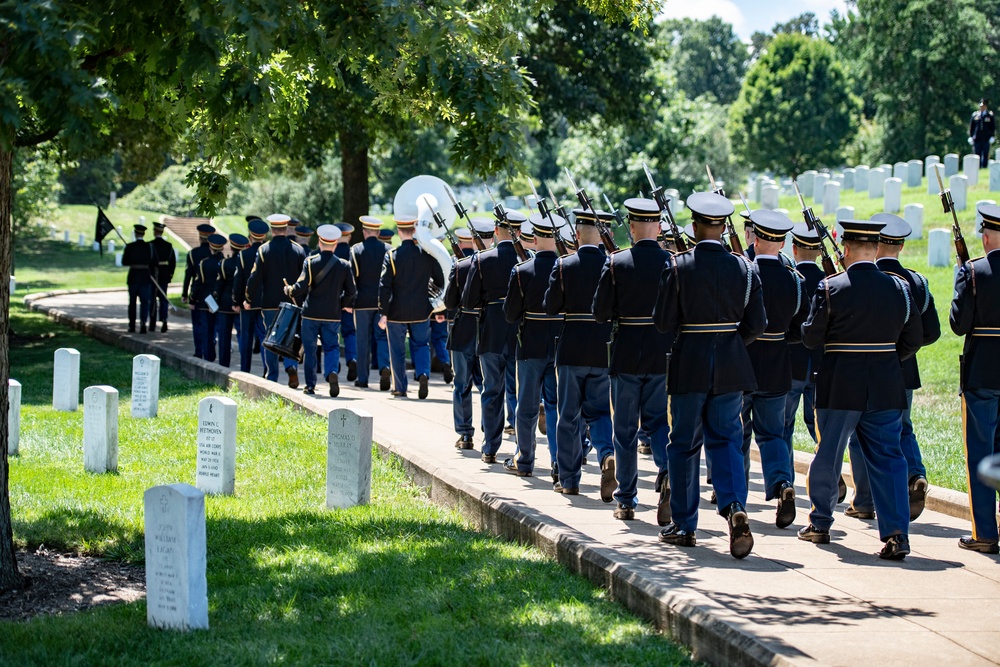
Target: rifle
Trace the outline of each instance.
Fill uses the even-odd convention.
[[[822,255],[822,264],[824,272],[827,276],[837,273],[833,260],[825,244],[825,240],[829,239],[838,258],[839,262],[842,268],[844,265],[843,255],[839,248],[830,236],[828,231],[820,220],[815,215],[811,207],[807,207],[803,197],[797,186],[797,182],[793,179],[793,184],[796,194],[799,199],[803,214],[804,220],[810,231],[817,231],[820,243],[820,247]]]
[[[649,183],[651,187],[651,194],[662,212],[666,215],[673,237],[674,247],[678,253],[688,251],[688,245],[677,225],[670,208],[662,187],[656,186],[651,173],[647,165],[643,161],[643,167]]]
[[[442,227],[445,233],[445,236],[449,243],[456,260],[462,259],[465,255],[457,240],[448,227],[443,217],[430,202],[428,198],[424,195],[423,199],[425,203],[431,211],[435,223]]]
[[[520,262],[528,261],[529,257],[521,242],[520,237],[507,222],[506,213],[504,208],[494,197],[488,185],[483,183],[494,206],[493,211],[499,223],[506,223],[507,228],[512,238],[513,245]]]
[[[569,222],[569,217],[563,205],[561,205],[549,186],[545,186],[555,207],[556,213],[562,217],[567,222],[563,226],[569,233],[571,239],[574,245],[578,246],[578,240],[572,225]],[[561,228],[556,230],[556,240],[557,248],[562,256],[570,254],[562,235]]]
[[[950,189],[945,189],[942,180],[940,170],[934,165],[937,178],[939,185],[940,196],[945,213],[951,212],[953,223],[952,230],[957,256],[960,266],[970,261],[970,257],[966,242],[959,223],[954,203]]]
[[[574,191],[583,209],[590,212],[595,218],[595,223],[602,242],[608,252],[614,252],[618,250],[618,247],[614,240],[610,230],[598,214],[585,190],[581,188],[577,188],[576,184],[568,168],[564,168],[571,186]]]
[[[726,223],[726,230],[728,234],[731,250],[734,254],[743,255],[744,249],[741,241],[738,236],[731,216],[727,216]],[[709,165],[705,165],[710,182],[710,185],[713,192],[722,196],[726,196],[721,188],[717,188],[716,182],[710,169]]]
[[[454,208],[460,219],[464,219],[469,230],[473,237],[473,241],[478,251],[486,250],[486,244],[484,240],[480,235],[473,225],[464,206],[457,200],[449,187],[445,187]],[[456,255],[457,259],[462,256]]]
[[[604,199],[609,211],[612,212],[618,225],[624,227],[630,246],[635,244],[631,231],[630,226],[624,221],[623,217],[617,208],[613,206],[606,194],[602,193]]]
[[[548,219],[552,227],[554,240],[560,256],[565,256],[569,254],[569,251],[561,237],[557,225],[553,219],[544,199],[540,198],[530,177],[526,177],[534,197],[539,213],[543,219]]]

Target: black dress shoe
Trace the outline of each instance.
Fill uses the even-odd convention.
[[[694,531],[688,531],[680,529],[675,523],[671,522],[663,529],[659,533],[658,538],[660,542],[679,546],[690,547],[696,546],[696,536]]]
[[[136,331],[135,324],[130,324],[127,331],[130,333],[135,333]]]
[[[560,493],[566,495],[579,495],[579,487],[566,487],[562,486],[561,482],[556,482],[553,489],[555,492]]]
[[[505,471],[516,475],[519,477],[532,477],[532,471],[523,471],[518,468],[515,458],[508,458],[503,461],[503,467]]]
[[[360,388],[369,388],[369,386],[367,382],[359,381],[361,380],[357,380],[354,382],[354,386]]]
[[[147,328],[145,324],[142,324],[140,327],[139,333],[142,334],[146,334],[147,332]]]
[[[838,504],[844,502],[847,495],[847,486],[845,481],[842,475],[841,475],[838,481]]]
[[[315,395],[315,389],[312,387],[306,386],[303,390],[303,394],[308,395]]]
[[[407,398],[407,392],[403,391],[399,391],[393,390],[390,392],[392,397],[399,398]]]
[[[797,531],[797,535],[800,540],[812,542],[816,544],[830,544],[830,534],[828,530],[822,530],[817,528],[811,523]]]
[[[754,543],[753,537],[750,530],[748,516],[742,505],[738,502],[734,502],[726,508],[727,519],[730,532],[730,553],[734,558],[742,559],[751,553]]]
[[[458,449],[468,450],[473,448],[474,445],[472,435],[463,435],[455,442],[455,447]]]
[[[161,326],[160,331],[165,334],[168,330],[168,326],[166,322],[163,322]]]
[[[419,384],[418,395],[418,399],[422,400],[427,398],[428,394],[428,379],[427,375],[421,374],[417,379]]]
[[[780,489],[775,523],[778,528],[784,528],[790,525],[794,522],[796,516],[795,495],[794,487],[789,482],[784,482]]]
[[[644,455],[652,455],[651,445],[647,443],[640,442],[637,449],[638,453]]]
[[[852,504],[845,510],[844,514],[846,516],[863,520],[873,520],[875,517],[875,511],[856,509]]]
[[[912,479],[908,485],[909,495],[909,504],[910,522],[915,521],[922,513],[925,507],[926,495],[929,485],[925,477],[917,475]]]
[[[481,457],[481,461],[488,464],[496,464],[496,457],[497,456],[483,453]]]
[[[981,540],[975,539],[971,536],[964,536],[959,539],[959,547],[968,550],[988,554],[996,554],[1000,553],[1000,541],[996,540]]]
[[[446,384],[450,384],[454,379],[454,372],[450,364],[443,364],[443,379]]]
[[[717,495],[715,490],[713,489],[709,500],[710,504],[715,505],[717,504]]]
[[[551,468],[550,476],[553,484],[557,484],[559,482],[558,467],[557,462],[553,462]]]
[[[613,494],[617,484],[615,476],[615,460],[613,455],[609,455],[601,462],[601,473],[600,496],[603,502],[610,503],[613,499]]]
[[[657,522],[659,526],[664,527],[671,523],[672,519],[672,514],[670,506],[670,499],[671,493],[669,485],[669,477],[664,473],[659,473],[657,478],[656,489],[659,494],[657,506]]]
[[[288,377],[288,387],[294,389],[298,388],[299,384],[298,375],[297,369],[291,368],[286,370]]]
[[[355,381],[357,378],[357,360],[349,360],[347,364],[348,368],[347,381]]]
[[[516,432],[514,427],[512,426],[508,426],[503,429],[503,433],[506,435],[515,435]]]
[[[539,409],[539,413],[537,426],[539,431],[542,435],[547,435],[547,426],[544,408],[544,404],[540,404]]]
[[[390,389],[391,377],[391,370],[388,368],[382,368],[380,371],[380,391],[387,391]]]
[[[620,520],[634,520],[635,516],[635,512],[634,508],[623,505],[619,503],[613,514],[614,518]]]
[[[895,535],[889,537],[886,541],[884,546],[879,553],[879,558],[887,560],[903,560],[910,552],[908,537],[904,535]]]
[[[340,391],[339,384],[339,378],[337,374],[331,372],[331,373],[327,375],[326,379],[329,384],[329,394],[331,397],[335,397],[339,396]]]

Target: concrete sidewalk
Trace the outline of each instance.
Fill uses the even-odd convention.
[[[753,554],[741,562],[729,557],[726,523],[708,502],[710,488],[703,487],[698,547],[685,549],[658,544],[652,460],[640,455],[640,504],[633,522],[615,521],[612,505],[599,501],[599,469],[593,463],[585,468],[579,498],[552,493],[543,436],[537,437],[541,454],[535,477],[521,479],[479,462],[479,452],[455,450],[450,390],[435,373],[427,400],[393,399],[376,389],[358,390],[341,376],[341,396],[335,400],[325,396],[326,386],[318,386],[316,398],[260,379],[261,368],[255,367],[252,374],[230,373],[228,379],[253,396],[271,391],[319,414],[341,406],[359,407],[374,415],[375,438],[381,447],[402,457],[418,483],[428,487],[433,498],[456,506],[473,524],[512,539],[533,544],[611,592],[613,597],[689,646],[697,659],[720,665],[862,664],[907,665],[941,661],[951,665],[1000,664],[1000,561],[995,557],[959,550],[956,538],[970,531],[968,521],[927,510],[911,528],[911,555],[902,563],[887,563],[874,556],[881,546],[874,523],[851,519],[838,512],[830,546],[818,546],[797,540],[794,531],[808,521],[803,475],[798,477],[798,520],[786,530],[774,528],[774,503],[764,501],[759,468],[754,465],[748,509],[756,542]],[[189,357],[192,346],[189,321],[172,317],[168,334],[125,334],[125,294],[118,292],[68,294],[33,300],[31,306],[128,349],[162,354],[200,378],[226,382],[225,371]],[[510,456],[516,448],[509,437],[500,454]]]

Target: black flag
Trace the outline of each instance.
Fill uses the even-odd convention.
[[[99,243],[101,256],[103,256],[103,239],[114,230],[114,226],[112,223],[100,207],[99,206],[95,232],[95,242]]]

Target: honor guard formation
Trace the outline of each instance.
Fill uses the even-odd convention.
[[[254,353],[262,355],[265,378],[276,382],[283,366],[289,387],[299,387],[302,365],[305,394],[314,394],[319,373],[334,398],[340,394],[341,336],[349,381],[366,390],[375,371],[380,389],[402,399],[410,396],[409,358],[418,400],[427,398],[433,352],[446,383],[452,382],[456,449],[481,448],[481,460],[513,475],[531,477],[537,460],[536,432],[545,434],[554,492],[578,496],[588,462],[596,463],[601,498],[620,520],[633,520],[639,499],[639,456],[651,456],[656,472],[653,484],[661,542],[686,548],[697,544],[703,451],[713,502],[728,525],[731,555],[743,559],[754,548],[747,508],[751,438],[759,449],[765,496],[775,504],[774,525],[785,529],[796,522],[792,436],[799,405],[816,450],[806,481],[811,508],[796,537],[819,544],[829,543],[837,505],[847,497],[841,470],[848,451],[856,491],[845,515],[876,521],[885,560],[902,560],[909,552],[908,527],[923,511],[928,484],[909,410],[920,379],[915,353],[941,336],[940,324],[927,279],[899,262],[910,226],[892,213],[843,222],[839,244],[806,204],[799,225],[777,210],[742,211],[743,233],[733,225],[734,206],[719,188],[687,197],[692,223],[679,230],[669,201],[647,170],[653,197],[626,199],[625,212],[597,210],[585,190],[572,185],[580,206],[568,213],[550,193],[528,217],[495,201],[491,217],[472,217],[442,180],[423,175],[404,183],[393,204],[398,244],[378,217],[359,218],[362,241],[349,245],[354,225],[322,224],[315,232],[286,215],[248,216],[247,234],[224,237],[208,224],[198,228],[202,244],[188,254],[181,297],[191,309],[195,356],[228,367],[231,332],[236,328],[240,369],[249,372]],[[982,460],[1000,451],[1000,252],[1000,206],[983,204],[979,206],[985,257],[970,260],[955,219],[960,262],[950,316],[952,330],[965,338],[960,377],[973,533],[959,540],[960,548],[998,554],[997,494],[974,474]],[[138,298],[142,333],[159,318],[166,331],[166,300],[153,304],[174,273],[173,254],[156,224],[153,244],[141,240],[146,229],[139,224],[122,260],[129,268],[129,331],[134,331]],[[631,245],[619,250],[610,230],[623,227]],[[504,434],[515,436],[516,452],[502,457]],[[473,386],[480,392],[481,422],[473,421]],[[781,252],[790,234],[793,258]]]

